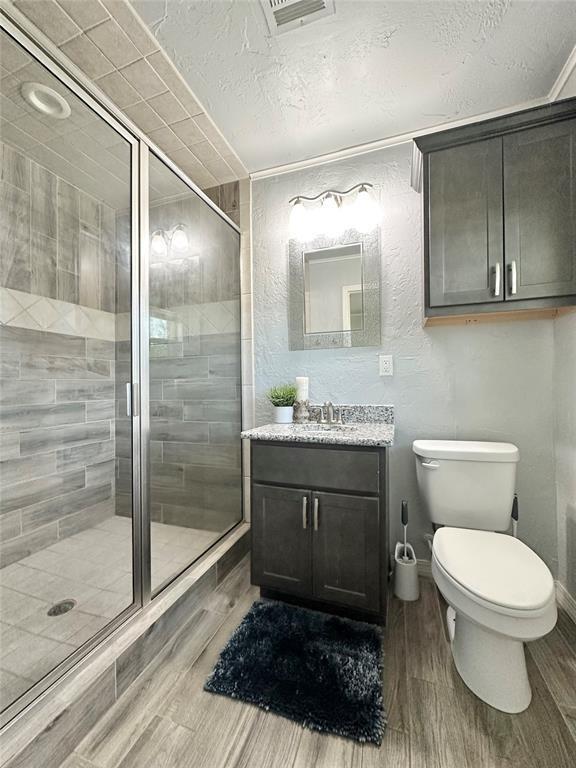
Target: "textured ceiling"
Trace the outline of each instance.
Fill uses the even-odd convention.
[[[296,161],[352,146],[519,104],[546,96],[576,42],[576,0],[453,0],[449,3],[438,0],[336,0],[336,14],[275,38],[270,36],[259,0],[132,0],[134,7],[158,39],[235,150],[251,171]]]

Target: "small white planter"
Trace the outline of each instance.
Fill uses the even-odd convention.
[[[288,424],[293,422],[293,406],[289,406],[285,407],[274,407],[274,419],[275,423],[282,424]]]

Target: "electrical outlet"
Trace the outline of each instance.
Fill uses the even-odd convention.
[[[390,355],[385,355],[379,354],[379,376],[393,376],[393,357]]]

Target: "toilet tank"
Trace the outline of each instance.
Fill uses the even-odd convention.
[[[519,458],[518,447],[509,443],[476,442],[441,440],[417,440],[412,443],[415,456],[418,486],[429,516],[433,524],[493,531],[505,531],[509,526],[515,487],[516,469]]]

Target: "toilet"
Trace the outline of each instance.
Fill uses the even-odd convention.
[[[415,440],[413,444],[419,490],[435,530],[432,546],[432,572],[435,583],[448,604],[448,624],[454,661],[459,674],[470,690],[494,708],[509,713],[518,713],[530,706],[531,690],[526,667],[524,642],[541,638],[554,628],[557,617],[553,577],[545,563],[523,542],[505,533],[510,525],[519,450],[510,443],[474,442],[442,440]]]

